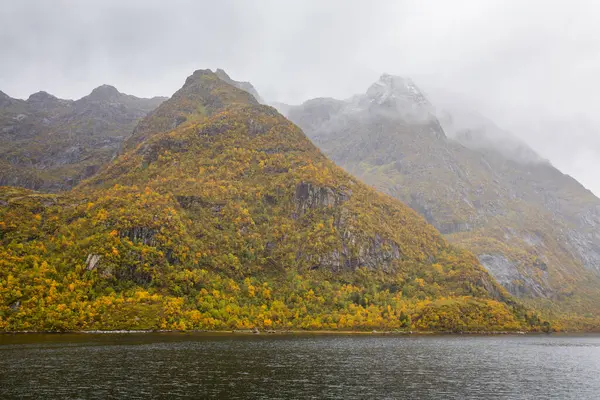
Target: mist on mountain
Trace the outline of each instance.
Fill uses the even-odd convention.
[[[528,145],[537,154],[599,194],[600,184],[595,173],[600,167],[600,147],[597,141],[600,124],[594,105],[600,102],[600,91],[594,89],[600,65],[597,20],[599,5],[595,2],[491,0],[485,2],[470,0],[451,3],[444,1],[379,1],[376,6],[360,1],[268,1],[262,8],[241,0],[227,0],[214,3],[175,0],[172,5],[155,1],[131,0],[126,5],[115,0],[84,2],[49,2],[31,0],[6,3],[0,18],[0,45],[4,54],[0,70],[0,90],[18,99],[42,89],[61,98],[79,98],[103,83],[109,83],[124,91],[143,97],[172,94],[179,86],[180,77],[199,67],[222,68],[241,81],[250,81],[269,102],[298,104],[310,98],[329,97],[344,99],[362,91],[384,72],[411,78],[428,93],[431,86],[454,92],[476,105],[475,110]],[[589,129],[580,129],[581,120],[589,120]]]

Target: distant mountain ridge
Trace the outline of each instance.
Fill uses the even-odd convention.
[[[364,93],[347,100],[323,99],[310,100],[299,106],[288,106],[287,116],[294,122],[337,164],[371,185],[405,202],[423,215],[451,241],[477,254],[482,263],[500,283],[512,293],[552,312],[575,310],[581,315],[598,315],[600,302],[600,200],[571,177],[564,175],[527,146],[482,117],[465,117],[469,110],[437,110],[411,80],[385,74]]]
[[[68,189],[84,178],[90,176],[115,155],[124,139],[130,135],[137,121],[164,101],[163,97],[145,99],[120,93],[114,86],[103,85],[93,90],[89,95],[77,100],[64,100],[42,91],[33,94],[26,100],[14,99],[3,93],[0,94],[0,185],[12,185],[46,191],[56,191]]]

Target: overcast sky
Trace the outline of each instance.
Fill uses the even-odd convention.
[[[171,95],[195,69],[223,67],[236,80],[250,80],[266,100],[293,103],[320,96],[344,98],[363,91],[384,72],[412,77],[419,86],[440,88],[461,97],[504,128],[512,131],[564,172],[572,175],[600,195],[600,23],[600,1],[591,0],[552,1],[522,0],[403,0],[377,1],[292,0],[128,1],[3,0],[0,13],[0,90],[14,97],[24,98],[41,89],[63,98],[80,98],[102,83],[112,84],[123,92],[142,96]]]

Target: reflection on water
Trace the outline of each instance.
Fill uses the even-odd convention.
[[[392,336],[364,335],[238,335],[154,333],[139,334],[0,335],[0,398],[98,398],[220,398],[231,399],[262,398],[266,399],[319,398],[362,399],[366,398],[531,399],[600,399],[600,336]]]

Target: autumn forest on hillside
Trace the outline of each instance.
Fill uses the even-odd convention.
[[[272,107],[264,105],[225,74],[200,69],[188,78],[182,88],[139,121],[132,131],[129,118],[122,126],[124,140],[110,162],[101,153],[92,172],[86,167],[95,160],[92,147],[83,164],[71,163],[75,174],[69,188],[47,191],[5,186],[0,188],[0,331],[165,330],[292,330],[432,332],[469,332],[587,330],[600,325],[594,315],[569,313],[554,304],[549,308],[534,300],[517,298],[498,283],[471,252],[451,244],[420,214],[400,201],[373,189],[334,164],[293,124]],[[61,105],[50,99],[61,110],[37,111],[36,118],[65,115]],[[108,94],[110,102],[125,101],[112,91]],[[15,100],[4,113],[11,118],[10,107],[26,107]],[[83,114],[84,122],[94,124],[95,115]]]

